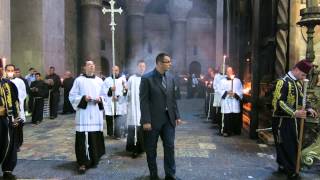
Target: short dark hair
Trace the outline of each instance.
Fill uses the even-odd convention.
[[[55,67],[54,66],[50,66],[49,69],[51,69],[55,70]]]
[[[156,58],[156,64],[158,64],[158,63],[163,61],[164,57],[166,56],[171,57],[166,53],[159,53]]]
[[[37,75],[41,76],[41,73],[37,72],[37,73],[34,74]]]
[[[13,64],[7,64],[5,67],[5,69],[6,71],[8,67],[13,67],[15,70],[15,65]]]
[[[20,68],[16,67],[15,70],[16,71],[20,71]]]
[[[141,62],[142,63],[146,64],[144,60],[142,59],[143,60],[139,60],[137,63],[138,66]]]
[[[30,68],[29,69],[28,71],[34,70],[36,70],[32,67]]]

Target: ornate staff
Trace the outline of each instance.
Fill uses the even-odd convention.
[[[111,0],[109,1],[110,5],[110,9],[106,9],[104,6],[102,9],[102,13],[105,14],[108,12],[111,14],[111,21],[109,25],[111,26],[112,38],[112,67],[116,66],[115,65],[115,28],[116,24],[114,18],[114,14],[117,13],[121,14],[123,10],[122,9],[121,7],[117,9],[115,9],[114,4],[115,6],[115,1],[113,0]],[[113,101],[114,108],[113,109],[113,132],[114,130],[114,117],[116,113],[116,101]],[[115,74],[113,71],[113,85],[115,88]],[[112,97],[115,97],[115,93],[113,90]],[[114,135],[114,132],[113,133]]]
[[[299,173],[300,169],[301,154],[302,142],[303,137],[304,123],[305,119],[300,118],[300,129],[299,133],[298,148],[296,163],[296,167],[295,172],[298,173]],[[309,81],[308,79],[304,79],[303,82],[303,97],[302,106],[302,110],[305,110],[306,105],[307,93],[307,89]]]

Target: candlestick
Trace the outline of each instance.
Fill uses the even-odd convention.
[[[222,74],[225,75],[225,65],[226,55],[224,55],[223,57],[223,61],[222,72],[223,70]]]

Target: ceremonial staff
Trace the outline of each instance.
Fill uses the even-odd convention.
[[[108,11],[111,15],[111,21],[109,25],[111,26],[112,38],[112,67],[116,66],[115,65],[115,28],[116,24],[114,18],[114,14],[117,13],[121,14],[123,11],[121,7],[117,9],[116,10],[114,6],[115,2],[114,0],[111,0],[109,1],[110,5],[110,9],[106,9],[104,6],[102,9],[103,14],[106,14]],[[113,103],[114,106],[113,111],[113,132],[114,130],[114,126],[115,122],[114,121],[114,117],[116,114],[116,102],[114,98],[115,96],[115,91],[112,91]],[[115,74],[113,71],[113,87],[115,87]],[[114,132],[113,133],[114,135]]]
[[[296,167],[295,172],[298,174],[300,170],[301,153],[302,143],[303,137],[304,123],[305,119],[301,118],[300,121],[300,127],[298,143],[298,147],[296,163]],[[304,79],[303,82],[303,97],[302,106],[302,110],[305,110],[306,105],[307,93],[307,89],[309,81],[308,79]]]

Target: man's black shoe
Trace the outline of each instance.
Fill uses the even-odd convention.
[[[14,175],[10,172],[4,172],[3,175],[3,179],[6,180],[16,180],[16,176]]]
[[[50,116],[50,119],[55,119],[57,117],[54,116]]]
[[[299,174],[297,173],[290,173],[287,175],[287,179],[290,180],[297,180],[301,179]]]
[[[160,180],[159,176],[157,175],[150,175],[150,180]]]
[[[279,170],[276,172],[281,173],[285,174],[286,172],[285,168],[283,166],[279,166],[278,169]]]
[[[166,180],[181,180],[181,179],[175,176],[174,177],[170,176],[166,176],[165,179]]]

